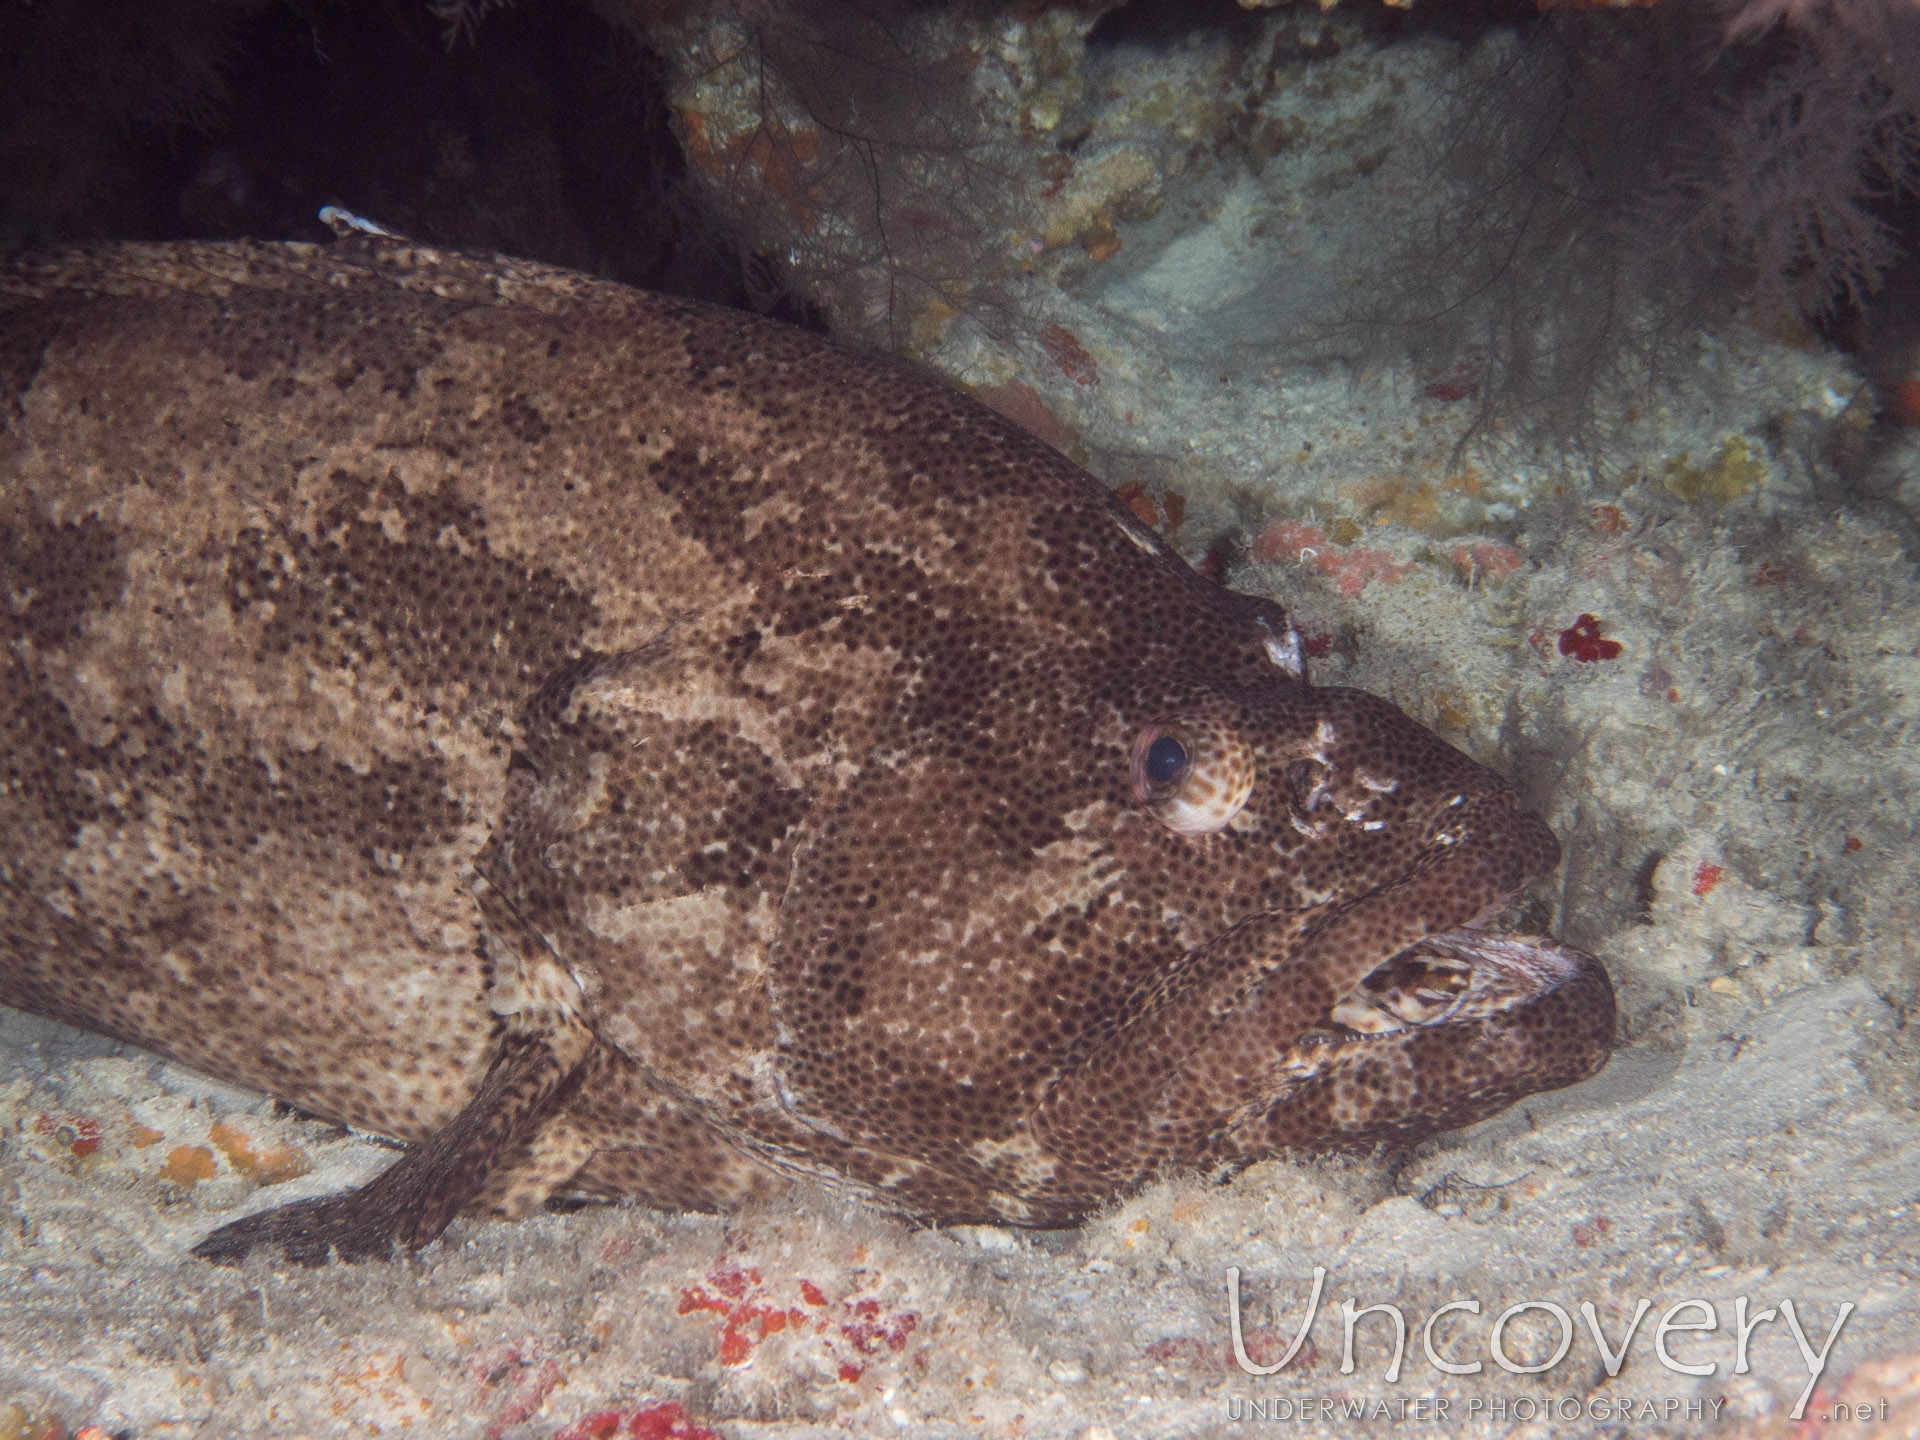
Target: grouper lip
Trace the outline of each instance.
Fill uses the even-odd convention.
[[[1302,1037],[1316,1046],[1366,1044],[1409,1031],[1486,1018],[1530,1004],[1587,972],[1597,962],[1550,937],[1496,931],[1469,924],[1426,936],[1380,963],[1334,1005],[1323,1028]]]

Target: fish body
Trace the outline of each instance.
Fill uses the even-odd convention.
[[[771,323],[535,265],[366,239],[327,246],[208,244],[100,247],[0,265],[0,734],[0,1001],[110,1035],[413,1148],[366,1188],[237,1220],[200,1247],[223,1261],[268,1242],[305,1261],[423,1244],[467,1207],[513,1216],[557,1194],[723,1208],[806,1174],[928,1221],[1066,1225],[1167,1168],[1235,1168],[1280,1150],[1410,1140],[1592,1074],[1612,1047],[1613,991],[1597,961],[1547,940],[1478,928],[1559,858],[1555,838],[1506,783],[1372,695],[1309,684],[1284,610],[1201,579],[1084,472],[976,402],[907,369]]]

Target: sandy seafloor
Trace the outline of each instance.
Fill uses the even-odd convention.
[[[1221,1186],[1193,1177],[1159,1184],[1078,1232],[918,1231],[811,1190],[730,1218],[597,1208],[506,1225],[461,1221],[422,1255],[393,1266],[214,1270],[186,1254],[205,1231],[242,1211],[363,1181],[392,1153],[157,1061],[28,1017],[0,1014],[0,1438],[93,1424],[120,1435],[769,1436],[1685,1435],[1920,1436],[1920,1032],[1909,1023],[1920,985],[1912,798],[1920,788],[1920,611],[1912,555],[1920,441],[1878,430],[1878,502],[1827,499],[1818,448],[1780,437],[1843,427],[1861,378],[1819,344],[1785,345],[1736,326],[1700,339],[1688,366],[1579,458],[1453,452],[1465,419],[1413,369],[1290,366],[1247,340],[1277,275],[1356,222],[1335,198],[1303,209],[1281,162],[1169,193],[1155,217],[1117,225],[1118,254],[1063,277],[1041,320],[1070,330],[1079,353],[958,323],[923,358],[982,391],[1019,379],[1105,479],[1129,481],[1190,559],[1224,535],[1239,545],[1230,583],[1284,600],[1311,644],[1314,679],[1381,692],[1518,783],[1560,833],[1567,857],[1529,916],[1606,959],[1622,999],[1621,1049],[1600,1076],[1401,1158],[1268,1162]],[[1509,1373],[1489,1346],[1496,1318],[1522,1301],[1560,1306],[1574,1331],[1563,1359],[1541,1373]],[[1306,1345],[1281,1374],[1245,1374],[1230,1347],[1227,1268],[1239,1268],[1248,1359],[1278,1358],[1322,1266],[1325,1290]],[[1506,1322],[1504,1355],[1522,1366],[1550,1358],[1559,1322],[1538,1305]],[[1403,1370],[1390,1379],[1391,1317],[1365,1317],[1346,1371],[1340,1305],[1398,1305],[1410,1328]],[[1611,1346],[1643,1299],[1650,1303],[1617,1374],[1608,1374],[1582,1309],[1590,1304]],[[1584,613],[1621,652],[1584,663],[1557,643]],[[1802,1412],[1812,1364],[1785,1321],[1787,1302],[1815,1353],[1848,1312]],[[1444,1374],[1422,1344],[1427,1317],[1456,1300],[1435,1338],[1439,1358],[1480,1372]],[[1108,74],[1110,128],[1125,131],[1126,78]],[[1740,1318],[1763,1315],[1737,1368]]]

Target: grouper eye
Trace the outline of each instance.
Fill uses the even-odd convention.
[[[1135,738],[1130,766],[1133,795],[1163,824],[1177,833],[1192,835],[1210,834],[1228,825],[1245,805],[1253,786],[1253,763],[1248,747],[1232,730],[1211,721],[1184,718],[1146,725]]]
[[[1172,735],[1163,735],[1151,742],[1146,752],[1144,772],[1149,783],[1157,788],[1170,785],[1179,778],[1189,764],[1187,752],[1183,744]]]

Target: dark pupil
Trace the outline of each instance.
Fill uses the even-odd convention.
[[[1145,771],[1148,782],[1156,786],[1169,784],[1179,777],[1188,764],[1187,752],[1179,740],[1171,736],[1162,736],[1151,743],[1146,756]]]

